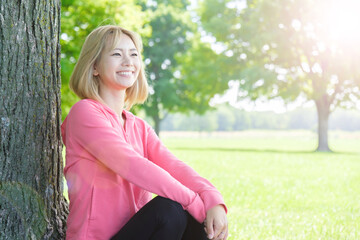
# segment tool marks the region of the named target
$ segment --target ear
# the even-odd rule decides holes
[[[97,77],[99,74],[97,70],[96,64],[94,64],[93,69],[93,76]]]

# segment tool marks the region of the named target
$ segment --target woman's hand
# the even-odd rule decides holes
[[[221,205],[216,205],[207,211],[205,222],[204,220],[205,231],[207,234],[209,239],[216,240],[226,240],[228,236],[228,223],[226,213],[224,207]]]

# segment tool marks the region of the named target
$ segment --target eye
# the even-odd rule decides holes
[[[119,53],[116,53],[112,54],[112,56],[121,56],[121,54]]]
[[[138,54],[136,53],[132,53],[131,56],[138,56]]]

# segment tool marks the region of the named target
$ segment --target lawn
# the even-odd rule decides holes
[[[316,136],[313,132],[297,131],[286,132],[264,131],[249,131],[235,134],[163,134],[162,138],[164,142],[176,155],[194,168],[202,175],[211,180],[223,194],[229,210],[229,223],[230,233],[229,240],[250,239],[360,239],[360,133],[331,132],[329,142],[335,153],[317,153],[312,151],[316,148]]]

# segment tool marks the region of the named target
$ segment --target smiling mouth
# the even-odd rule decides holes
[[[131,71],[122,71],[118,72],[119,75],[128,76],[132,76],[133,74],[133,72]]]

